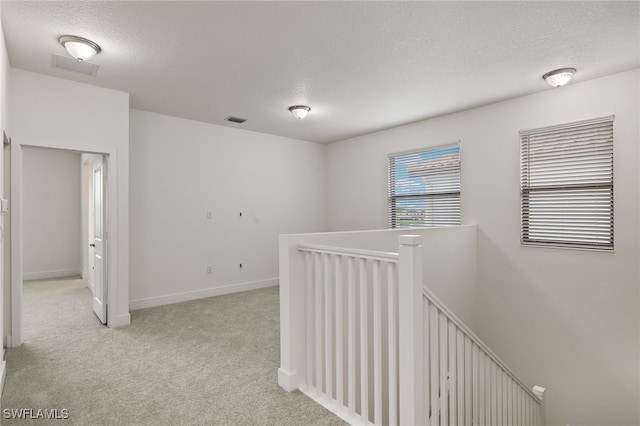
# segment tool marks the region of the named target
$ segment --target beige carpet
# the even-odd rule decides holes
[[[8,369],[2,401],[3,424],[152,425],[273,425],[344,424],[341,420],[299,392],[287,393],[277,385],[277,369],[279,365],[279,308],[277,287],[142,310],[132,312],[132,325],[122,329],[109,329],[99,324],[92,311],[90,293],[82,280],[28,281],[24,285],[24,346],[6,351]],[[67,409],[70,419],[53,421],[33,420],[6,420],[4,409],[30,409]]]

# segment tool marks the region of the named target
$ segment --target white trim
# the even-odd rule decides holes
[[[388,153],[387,156],[389,158],[405,155],[420,153],[425,151],[436,150],[444,149],[453,147],[458,146],[462,148],[461,140],[456,140],[451,142],[450,142],[433,146],[430,146],[398,152]],[[462,151],[462,149],[459,150]]]
[[[126,218],[125,212],[119,212],[117,199],[118,193],[118,153],[113,147],[102,151],[93,149],[89,150],[74,146],[63,146],[33,141],[28,144],[24,144],[14,139],[11,148],[11,198],[13,207],[11,221],[11,342],[9,347],[19,347],[22,343],[23,315],[22,296],[22,273],[23,269],[22,258],[23,254],[22,217],[23,213],[22,202],[22,149],[25,147],[62,149],[71,151],[106,155],[107,167],[107,192],[104,197],[107,207],[105,227],[109,240],[106,250],[108,250],[107,258],[108,268],[107,279],[108,327],[121,327],[130,324],[130,318],[127,301],[129,292],[128,269],[128,237],[120,241],[118,229],[118,212]]]
[[[277,277],[268,279],[227,285],[219,287],[176,293],[165,295],[133,300],[129,301],[129,311],[171,304],[211,297],[228,294],[252,290],[276,286],[280,283]]]
[[[11,175],[10,190],[12,207],[11,218],[11,337],[9,347],[19,347],[22,343],[22,229],[22,145],[18,143],[12,143],[10,148],[11,152]]]
[[[531,129],[523,129],[519,131],[519,135],[524,136],[534,134],[570,129],[576,127],[588,125],[593,125],[608,122],[613,122],[615,119],[615,115],[611,115],[603,117],[585,120],[562,124],[554,125],[543,127]]]
[[[75,268],[71,269],[67,269],[46,271],[32,272],[23,272],[22,277],[23,281],[36,280],[40,280],[53,278],[72,277],[81,277],[82,273],[81,268]]]
[[[338,406],[335,400],[331,400],[323,394],[318,396],[316,389],[306,387],[305,389],[300,389],[302,393],[340,418],[350,425],[356,425],[365,424],[361,416],[357,414],[351,415],[348,410],[345,409]],[[373,424],[371,422],[367,422],[368,426]]]
[[[338,255],[355,255],[355,257],[362,257],[389,262],[398,263],[399,253],[350,248],[313,244],[306,244],[302,243],[298,245],[298,251],[319,252]]]
[[[1,396],[3,392],[6,375],[6,361],[2,360],[0,367],[0,394]],[[3,357],[4,359],[4,355],[3,353]],[[4,349],[3,352],[4,354]]]
[[[112,328],[129,326],[131,323],[131,318],[130,313],[125,313],[127,314],[117,315],[113,315],[110,319],[109,327]]]
[[[278,383],[285,391],[290,392],[294,391],[294,390],[298,389],[297,372],[289,373],[291,372],[286,371],[279,367],[278,372]]]

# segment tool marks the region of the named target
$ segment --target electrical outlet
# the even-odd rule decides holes
[[[210,265],[208,265],[206,269],[207,273],[208,274],[212,274],[213,270],[213,267]]]

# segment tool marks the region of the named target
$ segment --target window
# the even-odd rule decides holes
[[[521,150],[521,240],[523,245],[538,245],[608,250],[613,250],[613,116],[598,119],[551,127],[520,132]]]
[[[389,219],[391,228],[398,228],[419,226],[423,227],[457,225],[461,223],[460,193],[461,189],[460,176],[461,161],[460,156],[460,142],[457,143],[424,150],[389,155]]]

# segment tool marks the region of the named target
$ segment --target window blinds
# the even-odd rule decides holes
[[[389,220],[391,228],[398,228],[418,226],[442,226],[457,225],[461,223],[460,193],[461,189],[460,174],[460,142],[425,150],[389,155]]]
[[[546,128],[520,132],[521,150],[521,243],[526,244],[609,250],[613,249],[613,116]]]

